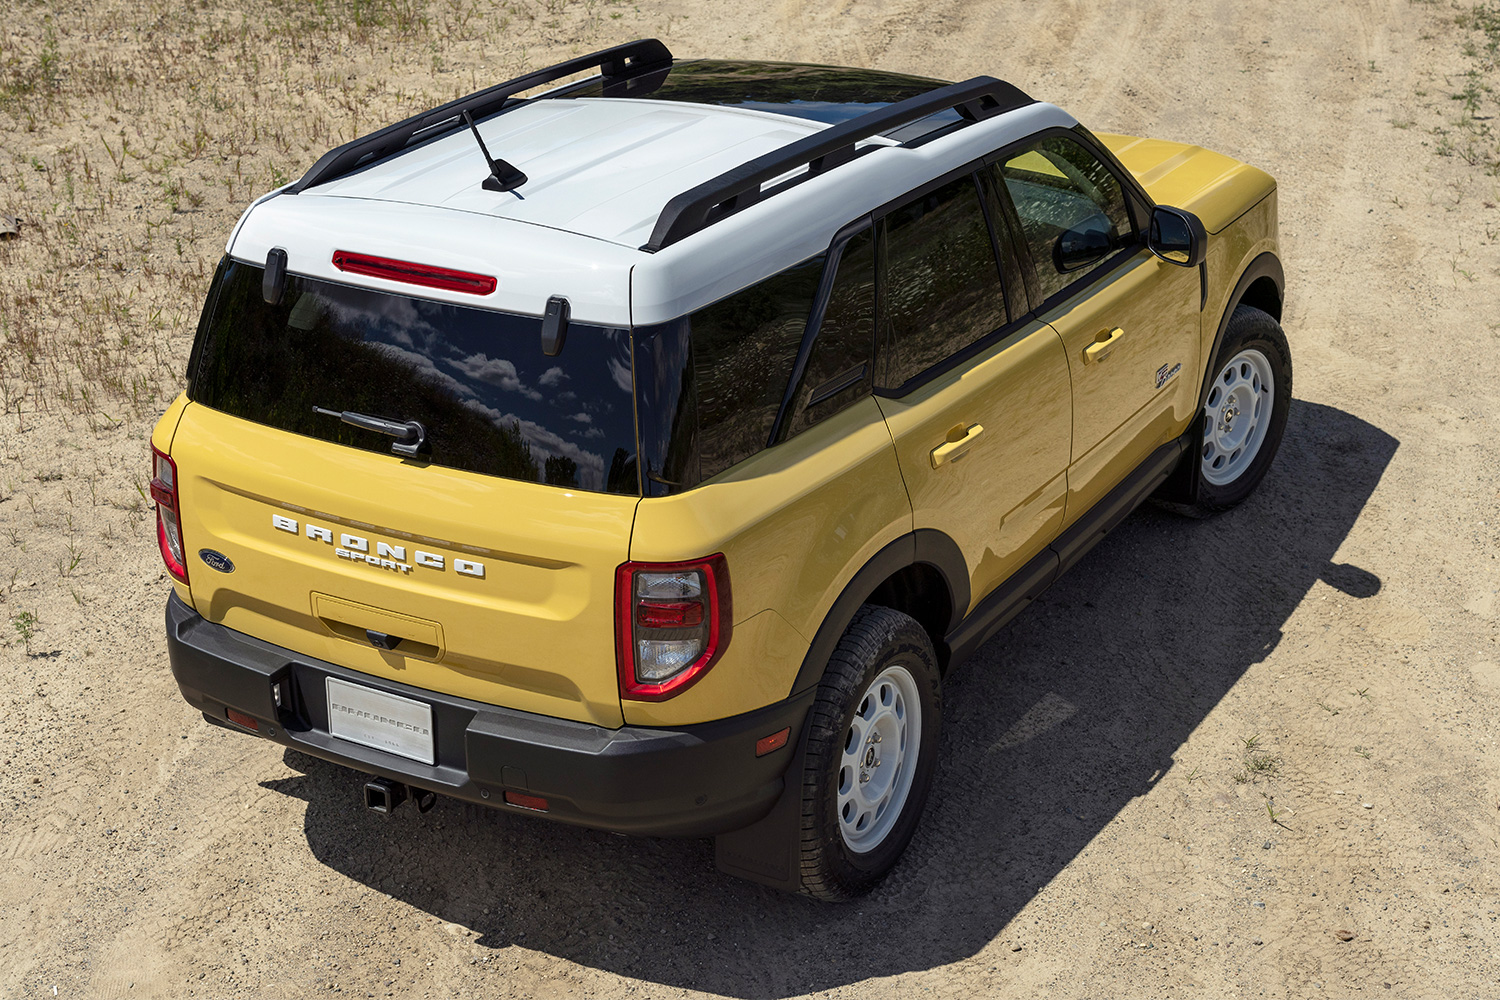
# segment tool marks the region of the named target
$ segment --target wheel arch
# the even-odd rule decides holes
[[[1241,273],[1220,317],[1212,343],[1205,354],[1195,417],[1185,434],[1194,441],[1200,441],[1203,433],[1202,412],[1213,376],[1213,363],[1221,346],[1234,311],[1242,304],[1252,306],[1268,313],[1279,322],[1283,311],[1285,279],[1281,263],[1274,253],[1266,251],[1253,258]],[[1186,448],[1176,468],[1154,495],[1156,499],[1169,503],[1193,505],[1198,499],[1198,483],[1193,448]]]
[[[1241,273],[1220,317],[1212,344],[1204,356],[1204,366],[1200,382],[1198,406],[1201,410],[1214,374],[1212,367],[1235,309],[1242,304],[1252,306],[1268,313],[1279,322],[1282,315],[1285,280],[1282,265],[1274,253],[1266,251],[1254,258]]]
[[[930,636],[941,668],[946,670],[950,652],[944,638],[966,614],[970,600],[968,568],[961,551],[952,538],[937,529],[919,529],[887,544],[857,571],[829,609],[815,635],[791,689],[795,694],[819,683],[828,659],[860,607],[871,602],[909,614]]]

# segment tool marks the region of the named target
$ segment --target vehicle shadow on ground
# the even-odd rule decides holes
[[[473,929],[483,947],[523,946],[596,969],[662,984],[745,998],[783,997],[938,966],[970,957],[1001,935],[1021,908],[1078,855],[1125,806],[1173,769],[1173,754],[1244,673],[1278,645],[1287,619],[1319,579],[1358,599],[1378,592],[1381,580],[1368,569],[1331,562],[1399,445],[1381,430],[1337,409],[1295,400],[1282,452],[1258,494],[1224,517],[1193,521],[1149,506],[1137,513],[947,682],[941,766],[922,827],[897,872],[874,894],[856,903],[829,907],[718,875],[710,842],[624,838],[443,801],[426,816],[407,806],[389,819],[366,813],[358,802],[362,777],[289,750],[287,759],[302,775],[265,784],[308,801],[306,835],[313,854],[331,869],[431,914]]]

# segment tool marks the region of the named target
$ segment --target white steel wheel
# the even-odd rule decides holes
[[[905,667],[892,664],[876,677],[862,695],[845,736],[837,783],[837,809],[840,832],[847,849],[861,855],[875,849],[887,838],[902,812],[912,786],[917,754],[921,743],[921,704],[915,679]]]
[[[1205,481],[1216,486],[1225,486],[1235,482],[1253,463],[1267,436],[1275,403],[1275,386],[1272,366],[1267,357],[1258,350],[1247,348],[1234,356],[1219,373],[1211,385],[1205,401],[1206,429],[1200,455],[1201,474]]]

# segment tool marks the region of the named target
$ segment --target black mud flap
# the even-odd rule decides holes
[[[1198,457],[1204,438],[1206,416],[1200,413],[1199,418],[1193,421],[1180,439],[1183,445],[1183,456],[1166,479],[1152,494],[1152,499],[1165,503],[1191,506],[1198,501]]]
[[[793,757],[784,775],[782,792],[767,815],[755,823],[738,830],[715,836],[716,865],[721,872],[795,894],[801,887],[800,858],[802,790],[807,732],[813,714],[808,711]]]

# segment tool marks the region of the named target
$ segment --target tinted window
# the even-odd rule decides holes
[[[794,397],[788,437],[835,413],[870,391],[875,324],[875,260],[873,230],[866,230],[849,239],[842,251],[825,311],[805,369],[802,382]]]
[[[1004,325],[1007,319],[1004,295],[988,227],[972,176],[965,176],[889,214],[882,222],[886,247],[881,320],[893,347],[884,384],[897,387]]]
[[[707,479],[765,448],[805,330],[822,269],[822,255],[763,281],[691,315],[691,337],[698,401],[698,443],[702,479]]]
[[[697,485],[699,478],[696,375],[687,317],[663,324],[637,327],[632,331],[635,344],[635,374],[637,389],[637,416],[640,441],[643,487],[647,496],[662,496]]]
[[[220,268],[194,354],[189,395],[195,401],[245,419],[343,445],[390,455],[392,438],[314,412],[314,407],[420,422],[427,428],[432,464],[492,475],[597,491],[637,494],[629,336],[626,330],[572,324],[563,354],[549,358],[541,353],[539,320],[289,275],[280,305],[268,306],[262,298],[262,267],[226,259]]]
[[[1133,242],[1134,232],[1121,183],[1102,162],[1078,142],[1060,135],[1041,140],[1024,152],[1007,160],[1002,167],[1003,180],[1012,200],[1033,260],[1041,296],[1046,298],[1087,272],[1088,267],[1071,266],[1063,250],[1063,234],[1099,232],[1107,245],[1106,254]]]

